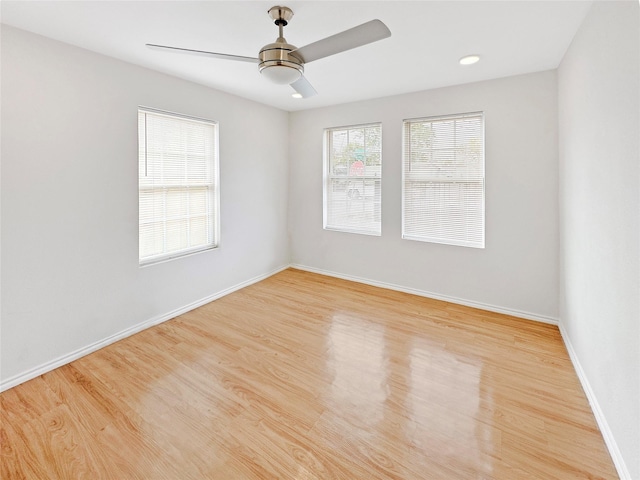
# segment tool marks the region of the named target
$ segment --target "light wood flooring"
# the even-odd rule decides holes
[[[297,479],[535,479],[618,478],[556,327],[291,269],[133,336],[0,394],[2,479]]]

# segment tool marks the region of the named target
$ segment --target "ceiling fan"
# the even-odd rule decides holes
[[[208,56],[216,58],[247,62],[258,63],[259,70],[262,75],[274,83],[279,84],[290,84],[293,88],[303,99],[314,96],[317,92],[304,76],[304,64],[387,38],[392,34],[384,23],[376,19],[299,48],[287,42],[283,35],[283,29],[292,18],[293,12],[290,8],[283,6],[274,6],[267,11],[279,29],[279,35],[275,42],[268,44],[261,48],[257,58],[197,50],[154,44],[145,44],[149,47],[167,50]]]

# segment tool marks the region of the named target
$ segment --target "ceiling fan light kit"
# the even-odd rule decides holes
[[[272,83],[284,85],[293,83],[299,79],[303,73],[303,69],[302,65],[296,66],[298,67],[283,62],[279,60],[275,61],[271,60],[260,66],[260,73]]]
[[[258,58],[240,56],[152,44],[146,46],[179,52],[206,55],[217,58],[258,63],[259,70],[262,76],[276,84],[290,84],[295,91],[304,99],[318,94],[304,76],[304,64],[322,58],[374,42],[389,37],[391,33],[384,23],[379,20],[373,20],[358,26],[315,42],[304,47],[298,48],[287,42],[283,35],[283,29],[293,17],[293,12],[290,8],[283,6],[274,6],[267,11],[279,29],[279,35],[275,42],[266,45],[260,49]]]

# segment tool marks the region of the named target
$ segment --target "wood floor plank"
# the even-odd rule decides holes
[[[0,394],[0,451],[2,479],[347,479],[531,479],[618,478],[557,327],[297,270],[289,269],[98,351]]]

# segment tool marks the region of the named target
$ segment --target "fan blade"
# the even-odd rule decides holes
[[[306,63],[345,51],[365,45],[391,36],[391,32],[383,22],[376,19],[334,35],[307,45],[291,52],[291,54],[299,58]]]
[[[301,94],[303,98],[308,98],[317,95],[317,91],[314,88],[309,82],[304,75],[300,75],[302,76],[296,81],[290,84],[297,93]]]
[[[205,51],[181,48],[161,45],[153,44],[146,44],[148,47],[178,52],[182,52],[187,53],[223,59],[239,61],[254,63],[258,63],[259,59],[258,58],[225,54]]]

